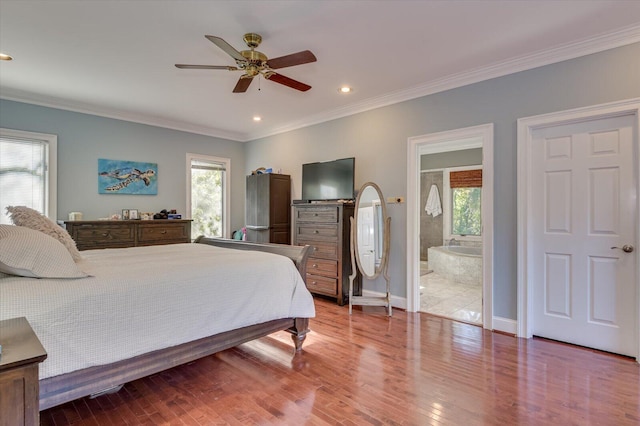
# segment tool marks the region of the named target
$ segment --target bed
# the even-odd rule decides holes
[[[315,315],[313,300],[302,279],[309,247],[263,244],[199,237],[195,243],[84,251],[76,266],[90,276],[75,279],[28,278],[2,274],[0,281],[0,320],[25,316],[48,352],[48,357],[40,366],[40,410],[103,391],[133,380],[185,363],[284,329],[291,333],[296,353],[300,351],[308,330],[309,319]]]

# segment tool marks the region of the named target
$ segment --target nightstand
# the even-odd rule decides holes
[[[0,356],[0,426],[14,426],[18,425],[31,426],[39,426],[39,364],[46,359],[47,354],[25,317],[0,321],[0,345],[2,345],[2,352]]]

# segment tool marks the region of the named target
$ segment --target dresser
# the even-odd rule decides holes
[[[339,305],[343,305],[348,301],[349,277],[351,273],[350,246],[350,218],[354,213],[354,205],[341,203],[311,203],[293,204],[293,245],[309,245],[313,248],[307,263],[305,282],[310,292],[316,294],[335,298]],[[354,282],[354,295],[361,295],[361,279],[359,275]]]
[[[291,212],[290,206],[291,202],[291,181],[289,175],[268,173],[246,176],[246,240],[252,242],[269,243],[290,244]]]
[[[191,229],[191,220],[177,219],[173,220],[154,220],[78,221],[65,221],[66,229],[74,240],[79,250],[83,250],[107,248],[117,248],[182,243],[190,243]]]
[[[2,353],[0,357],[0,426],[15,426],[19,425],[36,426],[40,424],[39,417],[39,365],[47,356],[46,352],[25,317],[0,321],[0,342],[2,346]]]

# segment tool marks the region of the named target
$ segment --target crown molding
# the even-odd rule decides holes
[[[0,95],[0,99],[8,100],[75,112],[131,122],[202,135],[240,142],[247,142],[246,133],[231,132],[209,127],[196,125],[196,124],[146,115],[106,108],[91,104],[72,102],[54,97],[48,97],[7,88],[2,88]]]
[[[294,121],[281,126],[270,127],[258,132],[231,132],[186,122],[106,108],[90,104],[72,102],[53,97],[48,97],[6,88],[1,89],[0,99],[15,101],[127,121],[240,142],[246,142],[287,132],[410,100],[494,78],[551,64],[635,43],[640,41],[640,24],[574,42],[565,44],[463,72],[454,74],[406,89],[367,99],[360,102],[310,116],[302,120]]]
[[[640,41],[640,25],[632,25],[618,30],[575,42],[563,44],[555,47],[524,55],[471,70],[451,75],[416,86],[369,99],[326,112],[311,116],[304,120],[289,123],[283,126],[275,127],[263,133],[250,133],[248,140],[253,140],[278,134],[345,117],[351,115],[429,95],[475,83],[555,63],[635,43]]]

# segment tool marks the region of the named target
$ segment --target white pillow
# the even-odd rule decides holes
[[[53,221],[36,210],[23,206],[9,206],[5,208],[10,214],[10,218],[15,225],[30,228],[44,233],[60,241],[68,250],[75,261],[82,259],[82,257],[76,246],[76,244],[67,231],[58,225]]]
[[[68,250],[57,240],[41,232],[25,227],[9,225],[0,225],[0,272],[12,275],[37,278],[79,278],[89,276],[79,269]]]

